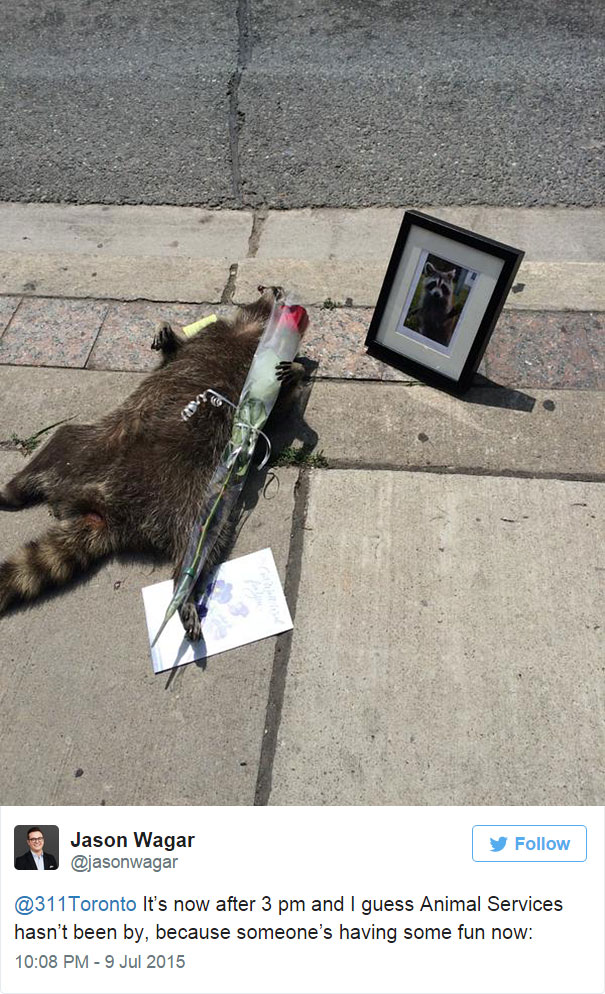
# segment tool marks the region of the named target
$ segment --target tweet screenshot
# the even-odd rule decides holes
[[[343,994],[394,992],[494,992],[516,994],[596,994],[604,990],[604,809],[591,807],[188,808],[4,807],[1,811],[1,994],[93,992],[215,992],[221,994],[276,992]]]

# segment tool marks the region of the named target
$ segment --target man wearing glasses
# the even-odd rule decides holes
[[[28,830],[27,837],[27,843],[30,851],[15,859],[15,868],[18,870],[53,870],[57,868],[57,862],[54,856],[43,851],[44,845],[44,837],[40,828],[33,827]]]

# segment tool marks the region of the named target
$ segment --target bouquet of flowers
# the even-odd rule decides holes
[[[281,303],[276,302],[255,353],[235,411],[231,435],[208,486],[201,514],[193,530],[180,573],[175,580],[173,596],[163,621],[153,641],[154,646],[170,618],[189,597],[212,550],[242,490],[259,435],[263,435],[268,447],[267,453],[261,465],[266,464],[271,446],[261,430],[266,422],[278,396],[281,385],[281,364],[288,364],[295,358],[308,323],[308,315],[304,307],[289,302]],[[207,390],[187,406],[181,416],[186,420],[194,414],[200,402],[210,400],[216,407],[230,402],[214,391]]]

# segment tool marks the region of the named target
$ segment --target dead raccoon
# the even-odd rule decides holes
[[[427,260],[423,272],[424,288],[418,312],[419,316],[419,329],[422,334],[434,341],[447,346],[450,342],[455,325],[456,313],[454,307],[454,286],[457,274],[457,269],[444,272],[436,268],[431,262]]]
[[[163,353],[164,365],[148,376],[121,406],[94,425],[67,425],[60,427],[44,448],[0,492],[0,509],[17,509],[44,499],[61,522],[39,538],[29,542],[0,565],[0,615],[12,604],[34,598],[46,588],[63,584],[103,556],[127,551],[159,551],[172,557],[177,575],[212,472],[231,433],[231,409],[201,405],[195,417],[184,423],[180,415],[187,402],[209,387],[236,404],[278,289],[265,291],[256,303],[239,308],[232,322],[220,319],[191,340],[163,324],[150,347]],[[187,637],[194,640],[202,634],[193,598],[180,610]],[[281,363],[278,376],[291,381],[300,377],[304,367],[297,363]],[[198,587],[223,551],[220,546],[204,570]]]

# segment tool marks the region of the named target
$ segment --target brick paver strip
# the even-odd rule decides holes
[[[383,364],[366,355],[364,344],[373,309],[349,309],[309,308],[310,323],[303,342],[301,354],[319,363],[317,376],[335,378],[380,379],[384,368]]]
[[[8,364],[71,367],[84,367],[93,344],[98,334],[108,307],[106,301],[60,299],[52,298],[24,298],[14,314],[9,326],[0,339],[0,363]]]
[[[594,316],[584,313],[566,313],[507,312],[502,314],[485,356],[487,377],[505,386],[544,388],[605,388],[605,367],[596,361],[589,345],[586,326],[595,324]]]
[[[596,384],[599,389],[605,389],[605,315],[596,313],[586,315],[585,327],[589,349],[593,362],[596,374]]]
[[[87,363],[87,368],[110,370],[135,371],[150,371],[158,365],[158,354],[150,349],[158,322],[164,320],[177,324],[186,324],[212,311],[208,305],[161,303],[146,301],[111,302],[100,333]]]
[[[165,319],[179,326],[212,312],[229,315],[233,307],[227,305],[160,303],[149,301],[93,301],[38,298],[0,297],[0,363],[82,367],[111,370],[148,371],[157,366],[157,356],[150,347],[158,322]],[[527,388],[605,389],[605,353],[604,314],[569,312],[507,312],[502,313],[479,371],[501,386]],[[300,354],[318,363],[315,375],[320,378],[409,381],[411,377],[365,355],[364,342],[373,311],[369,308],[334,308],[310,307],[310,324]]]

